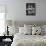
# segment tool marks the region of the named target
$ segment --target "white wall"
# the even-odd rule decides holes
[[[46,0],[0,0],[0,4],[6,4],[7,5],[7,9],[8,15],[7,13],[6,19],[19,21],[46,21]],[[36,16],[26,16],[25,9],[26,9],[26,5],[24,4],[27,2],[36,2]]]

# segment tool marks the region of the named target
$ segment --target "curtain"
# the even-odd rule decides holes
[[[0,36],[4,34],[3,33],[5,30],[5,6],[4,5],[0,5]]]

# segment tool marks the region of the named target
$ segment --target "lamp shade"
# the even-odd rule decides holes
[[[12,20],[6,20],[6,25],[8,26],[12,26]]]

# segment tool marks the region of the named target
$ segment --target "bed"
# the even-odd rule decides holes
[[[11,46],[46,46],[46,36],[34,35],[22,35],[24,34],[20,35],[22,34],[17,34],[14,36],[13,43],[12,42]]]
[[[26,33],[29,33],[25,35],[25,29],[24,31],[22,26],[22,28],[19,29],[21,29],[20,33],[15,34],[13,40],[12,44],[10,45],[13,46],[46,46],[46,35],[42,36],[43,35],[38,35],[39,33],[39,31],[37,35],[34,35],[34,31],[32,36],[31,34],[30,36],[30,28],[31,28],[30,25],[28,27],[29,27],[28,29],[27,27],[27,26],[23,26],[26,27],[27,29],[26,28]],[[16,22],[19,23],[20,26],[26,23],[23,23]],[[38,27],[37,28],[40,32],[41,29]],[[27,23],[25,24],[29,24],[29,22]],[[40,25],[39,22],[38,25]],[[35,30],[35,29],[34,28],[34,30]],[[32,31],[31,30],[31,32],[32,32]],[[23,33],[24,33],[24,34],[23,35]],[[28,36],[28,34],[29,34],[29,35]]]

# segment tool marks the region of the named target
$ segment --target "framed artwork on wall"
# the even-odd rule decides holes
[[[35,16],[36,14],[36,3],[26,3],[26,16]]]

